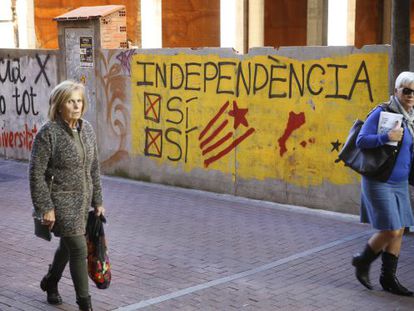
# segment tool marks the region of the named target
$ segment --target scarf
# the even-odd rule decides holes
[[[414,109],[413,109],[409,112],[406,111],[403,107],[399,101],[397,97],[391,95],[389,105],[389,109],[393,112],[398,113],[403,115],[403,121],[406,126],[409,130],[414,140]]]

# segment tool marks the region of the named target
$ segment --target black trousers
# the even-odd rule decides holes
[[[78,235],[80,236],[62,237],[60,240],[59,246],[56,250],[51,269],[51,273],[53,277],[59,280],[68,262],[69,264],[70,272],[75,289],[77,298],[85,298],[89,296],[88,272],[87,269],[87,247],[85,235]]]

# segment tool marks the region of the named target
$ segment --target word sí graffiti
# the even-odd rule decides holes
[[[293,63],[283,62],[272,56],[268,56],[269,63],[264,64],[256,62],[245,61],[197,62],[190,62],[183,64],[173,63],[161,63],[137,61],[138,80],[135,84],[139,87],[145,87],[150,86],[158,88],[160,87],[172,90],[181,90],[205,92],[213,90],[218,94],[229,94],[238,97],[243,94],[252,95],[264,93],[269,99],[278,98],[292,98],[292,96],[321,96],[327,98],[334,98],[351,100],[357,87],[359,92],[365,92],[372,103],[373,101],[372,89],[367,66],[364,60],[360,62],[356,74],[354,74],[350,88],[346,90],[342,89],[350,83],[343,73],[350,69],[347,64],[338,64],[332,63],[324,65],[317,63],[307,64],[303,63],[298,66]],[[335,75],[334,84],[325,85],[324,76]]]
[[[159,94],[144,92],[144,119],[148,120],[152,123],[151,127],[147,126],[145,129],[145,144],[144,155],[151,157],[163,158],[163,138],[168,145],[176,149],[176,153],[167,155],[168,160],[173,161],[179,161],[183,159],[187,163],[189,143],[189,134],[193,131],[197,129],[197,127],[190,128],[189,121],[189,104],[197,99],[196,97],[185,100],[178,96],[174,96],[165,100],[165,106],[163,109],[163,97]],[[169,125],[164,131],[158,127],[161,121],[165,121]],[[165,107],[167,109],[163,119],[162,118],[162,112]],[[186,125],[184,131],[180,129],[183,123]],[[185,110],[181,108],[185,104]]]
[[[19,131],[8,131],[1,127],[0,136],[0,147],[9,148],[16,148],[25,149],[30,151],[32,148],[33,140],[38,130],[35,123],[31,129],[26,123],[23,130]]]

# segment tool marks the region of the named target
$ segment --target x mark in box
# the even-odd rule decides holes
[[[144,118],[155,122],[158,123],[160,122],[160,117],[161,101],[162,99],[160,94],[159,94],[144,92]]]
[[[146,135],[145,136],[145,148],[144,152],[146,156],[161,157],[162,155],[162,130],[158,129],[148,128],[148,126],[145,130]]]

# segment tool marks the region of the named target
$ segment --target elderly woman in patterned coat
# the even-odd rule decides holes
[[[80,310],[92,310],[88,281],[87,262],[87,248],[85,236],[86,222],[89,208],[93,207],[98,216],[105,211],[102,205],[102,192],[96,139],[92,126],[86,120],[82,119],[87,107],[83,85],[72,81],[63,81],[52,90],[49,102],[49,121],[43,125],[35,138],[31,156],[29,170],[30,190],[35,212],[42,217],[43,224],[47,224],[56,237],[60,237],[60,242],[48,271],[40,283],[41,289],[47,292],[47,301],[51,304],[62,304],[62,299],[58,291],[58,283],[68,262],[76,293],[76,301],[79,306]]]

